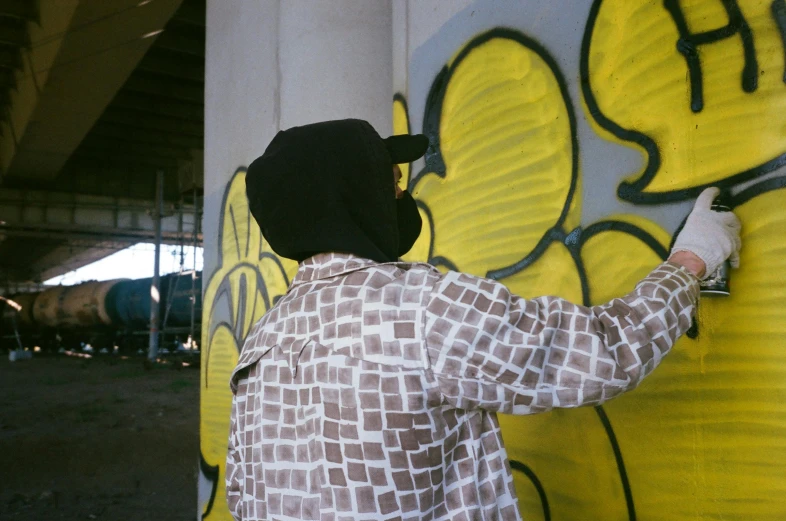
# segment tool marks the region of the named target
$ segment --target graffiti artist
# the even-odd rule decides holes
[[[398,187],[398,165],[424,156],[429,142],[423,135],[382,139],[368,123],[354,119],[302,126],[278,133],[261,157],[249,165],[246,184],[250,210],[275,253],[301,263],[288,291],[250,331],[230,383],[234,394],[226,470],[228,503],[235,519],[256,520],[429,518],[435,520],[470,519],[520,519],[512,476],[496,413],[531,414],[562,408],[596,405],[635,388],[658,365],[677,340],[690,327],[699,294],[699,279],[730,257],[737,263],[740,225],[734,214],[710,211],[717,188],[702,193],[677,240],[669,260],[656,267],[630,294],[601,305],[586,308],[552,296],[527,300],[513,294],[500,282],[453,271],[444,273],[427,264],[400,262],[420,234],[421,220],[416,200]]]

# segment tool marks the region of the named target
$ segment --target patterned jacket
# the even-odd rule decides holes
[[[598,404],[636,387],[653,370],[690,325],[698,295],[697,278],[670,262],[661,264],[628,295],[594,307],[577,306],[557,297],[519,298],[498,282],[455,272],[443,274],[427,264],[379,263],[350,255],[322,253],[303,262],[286,295],[254,326],[246,341],[230,383],[234,394],[226,471],[228,503],[235,519],[330,520],[424,519],[429,520],[520,520],[515,492],[496,413],[531,414],[558,408]]]

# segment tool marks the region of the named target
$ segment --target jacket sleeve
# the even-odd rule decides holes
[[[557,297],[544,297],[528,300],[514,295],[499,282],[454,272],[443,275],[435,285],[429,298],[424,320],[424,336],[433,374],[447,403],[466,410],[477,408],[515,414],[531,414],[556,408],[599,404],[635,387],[658,365],[680,336],[690,327],[699,292],[698,280],[683,267],[666,262],[657,267],[627,295],[602,305],[590,307],[576,305]]]
[[[226,497],[229,510],[235,520],[240,521],[241,517],[242,492],[241,485],[243,481],[243,468],[239,452],[238,427],[237,419],[238,415],[237,411],[238,399],[235,394],[232,401],[230,420],[230,429],[228,447],[225,470],[226,482]]]

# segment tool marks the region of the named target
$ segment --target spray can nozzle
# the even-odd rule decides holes
[[[700,292],[702,296],[713,297],[725,297],[730,296],[730,288],[729,284],[731,267],[729,260],[726,260],[707,278],[700,282]],[[721,212],[731,212],[730,195],[726,190],[717,196],[711,207],[712,211]]]

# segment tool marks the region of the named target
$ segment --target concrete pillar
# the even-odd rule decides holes
[[[354,117],[368,120],[382,135],[391,129],[390,102],[392,95],[392,54],[391,9],[389,1],[346,0],[326,2],[299,1],[281,2],[279,34],[280,50],[280,73],[281,129],[324,120]]]
[[[273,285],[259,259],[259,245],[244,247],[260,233],[247,211],[243,181],[244,167],[260,155],[279,129],[330,119],[357,118],[368,120],[382,135],[390,134],[392,89],[391,8],[389,0],[337,0],[318,2],[307,0],[207,0],[205,107],[204,291],[202,333],[201,441],[199,511],[202,519],[229,519],[224,491],[224,463],[231,396],[227,383],[249,325],[239,317],[245,312],[260,314],[267,306],[246,306],[256,295],[269,306],[276,294],[286,290],[285,281]]]

